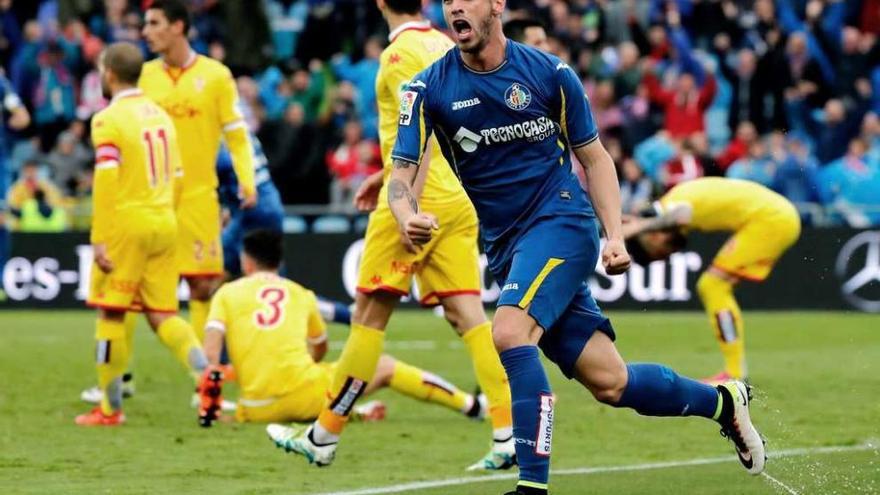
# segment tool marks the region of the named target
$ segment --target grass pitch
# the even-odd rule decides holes
[[[488,449],[490,425],[474,423],[444,409],[415,402],[386,391],[376,396],[389,404],[389,416],[383,424],[353,424],[347,430],[334,465],[320,470],[274,448],[259,425],[222,424],[201,430],[189,405],[192,386],[182,369],[142,323],[136,336],[134,369],[138,388],[136,397],[126,403],[127,425],[113,429],[85,429],[74,426],[73,417],[89,408],[78,400],[80,390],[93,384],[93,312],[0,312],[0,494],[99,493],[149,494],[170,493],[300,494],[338,492],[444,479],[479,477],[462,470]],[[548,368],[557,398],[553,470],[597,469],[551,476],[551,493],[578,495],[588,493],[665,494],[880,493],[880,330],[877,316],[839,313],[745,313],[752,383],[757,387],[752,418],[768,439],[770,453],[784,449],[874,445],[859,449],[828,453],[811,452],[770,460],[766,471],[787,489],[764,477],[748,477],[732,456],[729,461],[645,469],[643,464],[711,459],[732,454],[732,448],[719,437],[715,424],[695,418],[677,419],[643,418],[632,412],[598,405],[579,385],[565,381],[557,370]],[[612,313],[622,354],[630,361],[659,361],[670,365],[685,375],[706,376],[719,370],[721,357],[702,313]],[[444,321],[425,311],[404,311],[393,317],[387,350],[395,356],[441,375],[469,391],[475,384],[466,352]],[[500,494],[514,486],[511,480],[485,481],[410,491],[421,494]],[[330,339],[341,344],[347,333],[343,327],[333,327]],[[611,471],[603,468],[631,466],[631,470]]]

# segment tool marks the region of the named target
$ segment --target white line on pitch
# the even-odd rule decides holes
[[[324,493],[319,495],[377,495],[427,489],[513,479],[517,479],[517,475],[513,473],[482,476],[465,477],[415,482],[349,491],[341,491]],[[588,467],[552,470],[551,474],[556,476],[600,474],[627,471],[641,471],[715,464],[737,460],[732,456],[691,459],[687,460],[616,466]],[[877,446],[870,444],[806,448],[799,448],[776,451],[769,454],[769,458],[780,458],[809,455],[877,450]]]
[[[772,476],[765,472],[761,475],[773,483],[777,485],[782,488],[791,495],[799,495],[798,492],[776,478]]]

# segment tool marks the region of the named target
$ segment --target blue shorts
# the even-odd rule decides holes
[[[526,310],[545,331],[539,343],[544,354],[555,363],[568,378],[572,378],[575,364],[585,346],[597,329],[615,340],[615,334],[610,322],[602,313],[592,296],[586,281],[595,269],[599,254],[599,238],[596,218],[581,216],[557,216],[540,218],[529,226],[521,236],[513,242],[510,259],[495,275],[502,289],[497,306],[517,306]]]

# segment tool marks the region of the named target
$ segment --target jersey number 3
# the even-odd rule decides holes
[[[254,313],[254,321],[258,328],[265,330],[272,330],[285,318],[285,308],[288,298],[288,293],[286,289],[281,287],[264,287],[258,292],[257,299],[264,305]]]

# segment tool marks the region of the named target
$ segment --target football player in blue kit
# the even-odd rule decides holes
[[[398,139],[393,154],[394,166],[389,183],[388,201],[400,227],[414,244],[424,244],[443,227],[430,212],[421,212],[411,188],[422,160],[428,136],[436,134],[444,156],[457,174],[476,209],[489,266],[502,288],[493,324],[493,337],[509,379],[513,402],[513,423],[520,477],[515,494],[547,494],[553,424],[554,396],[538,355],[538,347],[569,378],[577,379],[596,399],[611,406],[631,408],[648,416],[700,416],[718,421],[723,435],[731,439],[741,462],[751,475],[764,471],[764,442],[749,418],[749,391],[745,384],[734,380],[715,388],[681,376],[659,364],[626,364],[616,350],[614,329],[595,302],[585,281],[596,267],[600,255],[607,274],[621,274],[631,265],[621,234],[620,198],[614,163],[602,145],[581,82],[573,70],[556,57],[504,38],[501,21],[505,0],[443,0],[444,14],[457,46],[415,78],[402,92]],[[571,169],[570,154],[572,150],[585,169],[589,195],[583,191]],[[606,240],[603,248],[598,238],[601,226]]]

